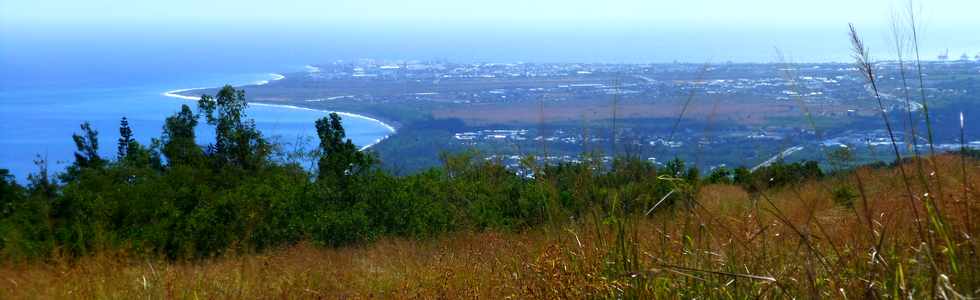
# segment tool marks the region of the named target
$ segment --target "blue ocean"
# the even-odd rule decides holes
[[[4,48],[0,67],[0,168],[10,169],[18,181],[24,182],[29,174],[38,170],[33,161],[44,157],[51,171],[60,171],[72,163],[74,147],[71,135],[79,130],[81,122],[90,122],[99,133],[100,151],[105,157],[114,157],[120,118],[127,117],[138,141],[146,145],[161,135],[163,120],[180,109],[181,104],[196,106],[195,101],[162,96],[165,91],[188,88],[213,87],[229,84],[240,86],[275,79],[274,73],[304,72],[304,62],[281,62],[266,60],[249,60],[240,55],[214,55],[199,52],[151,51],[141,48],[126,55],[116,55],[90,50],[56,50],[56,45],[33,45],[25,42],[18,49]],[[289,151],[316,144],[314,121],[325,116],[326,112],[253,105],[247,111],[248,117],[255,119],[259,128],[266,137],[283,145],[284,150]],[[368,145],[391,133],[382,123],[346,116],[344,122],[349,137],[358,145]],[[204,145],[213,140],[213,127],[198,126],[198,143]],[[35,50],[31,52],[20,50],[26,48]]]
[[[774,60],[774,44],[795,61],[849,61],[847,40],[842,37],[842,27],[816,27],[803,30],[777,30],[754,34],[708,27],[653,30],[646,28],[584,27],[580,24],[562,24],[530,30],[519,25],[446,27],[439,24],[405,26],[353,24],[334,25],[241,23],[217,25],[209,22],[165,22],[157,23],[98,22],[69,26],[62,23],[32,26],[6,26],[0,21],[0,168],[10,168],[20,181],[37,168],[32,163],[37,156],[46,157],[52,170],[60,170],[72,161],[73,144],[71,138],[81,122],[90,121],[100,133],[102,154],[113,155],[120,117],[128,117],[139,141],[145,143],[160,135],[163,119],[191,101],[161,96],[163,92],[179,89],[251,84],[272,79],[271,72],[285,75],[305,71],[304,65],[363,58],[392,59],[431,59],[464,62],[543,62],[566,61],[602,62],[741,61],[764,62]],[[284,108],[251,106],[248,112],[266,136],[278,136],[279,142],[293,142],[313,134],[313,121],[325,113]],[[348,135],[359,145],[367,145],[390,132],[380,124],[362,119],[345,118]],[[949,45],[976,46],[975,42],[963,42],[969,35],[946,29],[936,40],[960,41]],[[202,125],[198,143],[208,143],[210,129]],[[889,45],[875,40],[872,35],[871,45]],[[689,39],[695,33],[703,38]],[[740,47],[717,47],[736,44]]]

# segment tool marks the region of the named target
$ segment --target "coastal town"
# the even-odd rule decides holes
[[[644,64],[573,63],[459,63],[437,60],[361,60],[308,65],[302,71],[275,75],[273,80],[243,87],[254,103],[346,112],[376,120],[398,132],[373,148],[386,161],[399,161],[396,151],[417,148],[413,153],[436,153],[449,149],[475,149],[510,166],[519,166],[520,158],[530,154],[553,163],[578,161],[584,151],[602,152],[606,158],[627,152],[657,164],[676,157],[702,164],[704,169],[736,165],[754,166],[784,155],[786,160],[821,159],[827,147],[852,147],[863,160],[874,160],[877,151],[891,143],[890,136],[881,127],[881,110],[891,117],[897,132],[896,141],[904,152],[923,145],[921,134],[912,142],[913,124],[903,114],[924,109],[919,97],[903,97],[914,88],[901,80],[903,65],[909,73],[909,65],[889,60],[877,64],[881,76],[880,107],[854,65],[845,63],[666,63]],[[957,112],[946,109],[980,91],[980,60],[967,59],[930,61],[923,64],[927,82],[925,93],[936,119],[950,121]],[[940,144],[958,144],[948,125],[937,133]],[[203,90],[171,91],[173,97],[191,97]],[[436,154],[429,160],[409,168],[422,168],[440,163]],[[968,133],[966,144],[976,143],[976,133]]]

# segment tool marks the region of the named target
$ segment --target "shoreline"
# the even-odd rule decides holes
[[[336,113],[342,116],[363,119],[379,124],[390,132],[382,137],[362,147],[358,150],[363,151],[381,142],[397,132],[397,130],[392,126],[375,118],[355,113],[336,111],[317,109],[285,104],[275,104],[256,102],[248,102],[249,105],[269,107],[274,107],[290,109],[312,111],[328,113]]]
[[[175,98],[187,100],[196,100],[200,99],[199,97],[187,96],[181,95],[177,93],[195,90],[207,89],[209,88],[203,87],[199,88],[194,88],[180,89],[163,92],[161,95],[166,97],[170,97]]]
[[[256,102],[247,102],[248,105],[260,106],[312,111],[330,113],[336,113],[342,116],[362,119],[379,124],[390,132],[378,139],[359,148],[361,152],[381,142],[397,132],[394,127],[378,119],[355,113],[317,109],[285,104],[276,104]],[[180,95],[179,93],[195,90],[206,89],[210,87],[201,87],[199,88],[193,88],[179,89],[168,91],[161,93],[162,96],[186,100],[198,100],[199,97],[188,96]],[[269,73],[273,78],[269,80],[258,81],[250,85],[264,85],[274,81],[285,79],[284,75],[276,73]]]
[[[256,82],[255,81],[253,85],[255,85],[259,86],[268,84],[271,81],[276,81],[281,80],[286,78],[284,75],[276,73],[269,73],[269,75],[273,78],[269,80],[261,80]]]

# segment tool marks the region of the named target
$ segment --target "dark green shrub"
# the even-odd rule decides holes
[[[858,195],[850,186],[843,185],[833,188],[832,193],[833,201],[838,205],[850,208],[853,207],[855,199],[857,199]]]

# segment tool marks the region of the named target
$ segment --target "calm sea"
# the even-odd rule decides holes
[[[0,79],[0,168],[10,169],[19,181],[24,182],[28,174],[37,170],[32,161],[38,156],[46,157],[51,170],[62,170],[73,161],[74,145],[71,138],[72,133],[80,131],[79,124],[88,120],[99,131],[100,153],[108,157],[114,157],[120,117],[127,117],[139,142],[146,144],[161,135],[163,120],[177,111],[182,104],[195,105],[194,101],[161,96],[163,92],[176,89],[219,86],[224,84],[243,85],[273,79],[273,73],[303,72],[302,64],[216,62],[205,68],[199,65],[184,67],[143,61],[147,57],[122,57],[114,61],[104,58],[87,62],[73,63],[56,56],[49,64],[41,60],[13,60],[9,55],[4,57]],[[314,121],[326,115],[322,112],[263,106],[251,106],[247,111],[249,117],[254,118],[263,134],[287,145],[286,149],[294,149],[296,142],[304,139],[315,143]],[[366,120],[349,117],[344,119],[349,137],[358,145],[370,144],[390,132],[380,124]],[[203,145],[213,139],[213,128],[199,125],[198,142]]]

